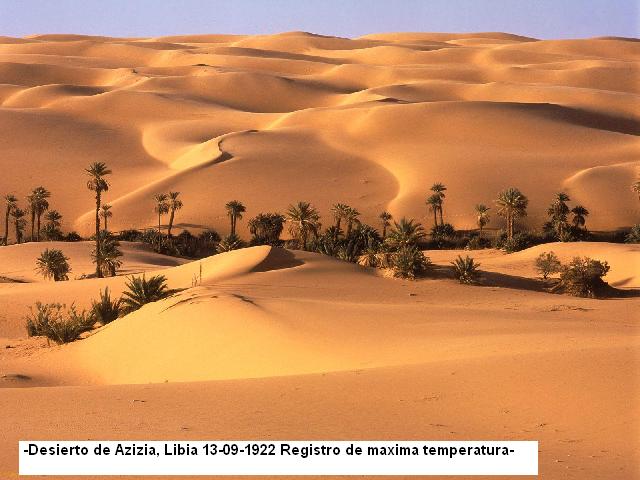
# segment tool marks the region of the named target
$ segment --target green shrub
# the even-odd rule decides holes
[[[106,287],[105,290],[100,292],[100,301],[92,301],[90,313],[97,322],[103,325],[105,325],[117,319],[120,314],[122,300],[119,298],[116,300],[112,300],[110,294],[108,287]]]
[[[415,246],[409,245],[407,246],[403,246],[391,255],[392,264],[391,265],[393,276],[403,278],[413,279],[418,275],[426,270],[430,264],[430,260]]]
[[[83,240],[81,236],[76,232],[72,231],[65,236],[64,241],[69,242],[78,242]]]
[[[572,261],[567,265],[563,267],[560,276],[560,281],[556,289],[560,290],[575,296],[595,298],[601,294],[608,284],[601,279],[607,274],[610,269],[608,263],[586,257],[574,257]]]
[[[242,248],[244,247],[244,243],[238,236],[234,234],[230,234],[222,239],[217,245],[216,250],[219,253],[223,253]]]
[[[121,311],[126,314],[139,309],[145,304],[161,300],[170,296],[176,292],[176,290],[170,290],[167,285],[165,276],[161,275],[154,276],[147,280],[144,273],[142,277],[132,277],[128,279],[126,283],[127,291],[123,292],[121,300]]]
[[[66,305],[58,303],[48,304],[44,304],[37,302],[34,309],[30,307],[30,313],[26,317],[26,325],[28,336],[44,336],[54,341],[59,344],[71,342],[79,338],[81,334],[92,329],[95,321],[92,315],[88,315],[85,311],[78,312],[73,304],[67,309]]]
[[[512,253],[526,249],[544,242],[543,238],[537,235],[527,232],[517,232],[510,240],[506,238],[500,238],[497,243],[497,247],[503,250],[507,253]]]
[[[68,280],[68,273],[72,270],[68,262],[69,258],[65,256],[61,250],[46,248],[36,260],[36,270],[46,279],[52,279],[55,281],[64,281]]]
[[[480,275],[479,268],[480,264],[476,263],[473,258],[467,256],[464,258],[460,255],[451,263],[454,267],[456,277],[462,284],[470,284],[475,283]]]
[[[536,269],[545,281],[550,275],[560,272],[562,268],[561,262],[555,254],[554,252],[543,252],[537,257],[535,261],[535,265]]]

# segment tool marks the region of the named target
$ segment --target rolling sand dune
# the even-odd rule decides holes
[[[640,478],[639,278],[640,252],[637,246],[589,242],[546,244],[511,255],[493,251],[426,251],[436,266],[429,277],[415,281],[386,278],[379,272],[313,253],[256,246],[191,262],[159,255],[137,244],[123,242],[123,265],[117,277],[92,279],[91,242],[51,243],[0,247],[0,478],[17,478],[18,439],[539,439],[542,478],[582,479]],[[275,35],[190,35],[154,38],[118,38],[75,35],[37,35],[21,39],[0,37],[0,131],[0,153],[5,173],[0,180],[0,192],[23,196],[40,184],[52,191],[51,206],[64,214],[63,229],[91,234],[94,201],[82,170],[92,161],[105,161],[114,172],[103,200],[113,205],[112,230],[155,226],[153,194],[179,190],[185,206],[176,216],[176,229],[213,229],[228,234],[227,200],[239,199],[248,207],[238,231],[246,238],[246,220],[260,212],[281,211],[298,200],[312,201],[327,222],[330,205],[340,201],[358,208],[364,221],[375,225],[380,211],[417,218],[429,228],[432,218],[424,202],[430,186],[439,180],[448,186],[444,215],[458,229],[475,228],[474,204],[491,204],[500,190],[515,185],[530,198],[529,215],[518,224],[540,229],[553,194],[562,190],[589,209],[588,229],[611,230],[637,223],[640,213],[637,197],[629,188],[639,172],[640,42],[618,38],[547,41],[503,33],[401,33],[368,35],[354,40],[293,31]],[[120,296],[130,273],[163,274],[177,294],[95,330],[68,346],[49,345],[44,338],[25,338],[24,316],[36,301],[71,303],[84,310],[105,286]],[[551,249],[564,261],[581,254],[608,261],[612,270],[605,279],[624,293],[618,299],[582,299],[546,293],[532,265],[537,255]],[[62,248],[73,268],[68,282],[45,282],[35,271],[35,258],[46,247]],[[470,254],[483,265],[482,286],[463,286],[451,277],[450,263],[459,254]],[[493,209],[490,227],[503,227]]]
[[[162,258],[126,245],[126,267],[166,274],[171,287],[188,289],[103,327],[85,339],[65,346],[46,347],[42,340],[11,338],[0,352],[1,381],[5,398],[0,411],[8,420],[0,462],[10,473],[17,462],[10,444],[19,438],[73,438],[73,431],[82,431],[83,438],[139,438],[142,427],[146,438],[436,438],[540,439],[542,471],[547,478],[609,478],[616,476],[631,478],[637,473],[638,399],[640,385],[636,371],[639,343],[636,319],[629,313],[639,308],[638,298],[605,301],[571,298],[523,287],[539,247],[510,256],[475,251],[488,275],[500,273],[484,287],[461,286],[452,279],[435,278],[414,282],[384,278],[375,272],[319,254],[254,247],[168,268],[159,264]],[[32,299],[62,299],[71,292],[83,299],[106,284],[119,293],[125,277],[102,279],[16,284],[10,298],[19,298],[19,288]],[[614,267],[638,264],[638,248],[601,244],[549,244],[563,258],[581,252],[597,256],[605,250]],[[26,262],[33,249],[26,245],[14,247],[11,257]],[[429,252],[437,266],[447,266],[446,252]],[[72,261],[80,261],[89,245],[77,244]],[[63,418],[64,430],[53,426],[52,404],[57,418]],[[5,309],[13,308],[5,295],[0,300]],[[638,286],[636,278],[625,281],[625,287]],[[202,408],[215,404],[216,414]],[[99,398],[111,398],[108,409]],[[191,287],[194,278],[201,278],[201,284]],[[58,388],[24,388],[54,385]],[[68,410],[79,401],[79,410]]]
[[[202,35],[131,39],[74,35],[37,35],[26,39],[0,38],[0,125],[13,134],[0,140],[4,161],[13,166],[27,159],[34,168],[0,179],[0,191],[14,191],[21,196],[38,183],[46,183],[70,228],[89,233],[90,194],[84,191],[83,168],[90,161],[106,161],[115,173],[107,200],[118,207],[112,226],[117,229],[154,224],[153,207],[148,197],[160,188],[182,191],[186,206],[179,219],[186,224],[205,225],[224,231],[227,225],[222,205],[233,197],[244,201],[250,215],[266,210],[283,210],[288,204],[302,199],[312,201],[324,214],[335,201],[353,201],[370,224],[385,207],[396,216],[409,215],[428,221],[424,200],[428,186],[437,180],[448,184],[447,215],[459,229],[473,227],[473,204],[490,202],[501,189],[514,184],[532,198],[528,223],[538,228],[553,193],[563,189],[592,212],[588,225],[593,229],[611,229],[635,223],[640,212],[628,187],[638,170],[638,64],[640,44],[632,39],[610,38],[552,41],[499,33],[449,34],[414,33],[378,34],[352,39],[291,32],[264,36]],[[217,138],[245,131],[257,131],[256,135],[230,136],[227,145],[235,149],[232,162],[217,163]],[[347,190],[333,176],[336,161],[349,173]],[[203,208],[197,192],[209,184],[208,208]],[[63,167],[39,176],[52,162]],[[254,185],[263,181],[275,198]],[[480,174],[487,183],[469,182]],[[87,206],[75,201],[85,195]],[[526,174],[533,168],[539,175]]]

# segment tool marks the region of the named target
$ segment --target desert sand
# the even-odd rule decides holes
[[[92,269],[89,242],[0,246],[0,335],[0,478],[17,478],[18,439],[486,439],[539,440],[541,478],[562,479],[640,478],[640,295],[640,246],[589,242],[547,244],[509,255],[493,250],[471,251],[484,273],[482,286],[461,285],[449,276],[448,265],[461,251],[426,251],[435,265],[433,275],[414,281],[386,278],[379,272],[318,254],[259,246],[193,261],[161,256],[138,244],[123,242],[124,263],[118,277],[83,279]],[[297,32],[266,36],[210,35],[128,39],[71,35],[38,35],[26,38],[0,37],[0,126],[0,153],[6,173],[0,180],[0,193],[14,192],[21,198],[40,183],[52,191],[51,205],[64,215],[64,229],[91,234],[93,200],[82,171],[92,161],[105,161],[114,172],[105,200],[113,205],[112,230],[155,225],[152,195],[170,189],[180,191],[185,204],[177,218],[178,229],[213,228],[227,234],[226,201],[239,198],[248,207],[245,218],[302,200],[313,201],[328,222],[329,206],[339,201],[359,208],[363,221],[374,224],[382,209],[432,225],[424,201],[429,185],[440,180],[448,185],[445,217],[458,228],[475,228],[474,204],[490,204],[500,190],[515,185],[530,197],[529,215],[520,225],[540,226],[552,196],[561,189],[592,212],[586,223],[591,230],[612,230],[639,222],[640,203],[629,187],[638,173],[639,41],[619,38],[547,41],[500,33],[458,34],[397,33],[346,39]],[[117,296],[124,288],[128,273],[165,274],[170,287],[184,290],[92,332],[87,338],[58,347],[41,338],[26,338],[24,316],[36,301],[73,303],[85,309],[106,285]],[[563,261],[580,254],[608,261],[612,268],[605,280],[626,294],[606,301],[547,294],[536,277],[532,262],[541,251],[555,251]],[[46,282],[34,272],[36,256],[44,246],[62,248],[73,267],[69,282]],[[245,219],[239,223],[241,236],[247,236]],[[494,214],[491,227],[502,226]]]
[[[0,139],[3,165],[9,174],[0,178],[0,192],[15,192],[21,198],[40,182],[53,192],[54,206],[64,215],[67,227],[88,235],[92,227],[91,204],[81,169],[92,161],[105,161],[115,173],[106,200],[113,205],[113,230],[155,225],[151,195],[171,189],[181,191],[185,205],[177,222],[191,229],[207,225],[221,231],[228,226],[223,204],[232,199],[241,199],[251,215],[264,211],[281,211],[297,200],[311,201],[324,215],[335,201],[356,206],[370,224],[385,207],[394,215],[430,220],[424,201],[428,187],[438,180],[448,185],[447,218],[458,228],[474,228],[473,204],[490,204],[500,190],[515,185],[531,199],[527,223],[538,228],[554,193],[561,190],[592,211],[587,225],[593,230],[609,230],[637,223],[640,207],[629,187],[638,170],[639,43],[633,39],[605,38],[542,41],[503,33],[451,34],[410,33],[373,35],[355,39],[327,37],[301,32],[262,36],[204,35],[158,38],[113,38],[72,35],[37,35],[27,38],[0,38],[0,129],[12,133]]]

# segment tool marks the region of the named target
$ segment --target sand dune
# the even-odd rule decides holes
[[[89,338],[67,345],[49,347],[40,339],[8,338],[0,352],[0,386],[7,401],[0,403],[0,413],[5,420],[0,464],[6,472],[15,472],[17,459],[12,444],[20,438],[73,438],[80,429],[86,438],[140,438],[141,428],[146,438],[328,438],[533,439],[541,441],[541,469],[553,478],[584,478],[605,479],[620,475],[633,478],[637,464],[638,386],[636,370],[638,349],[637,321],[629,312],[638,309],[638,298],[607,301],[571,298],[521,287],[539,247],[507,256],[490,251],[473,252],[488,273],[502,273],[497,282],[485,287],[470,287],[442,277],[412,282],[382,277],[370,270],[318,254],[254,247],[168,268],[159,264],[160,258],[126,244],[125,265],[164,274],[173,288],[192,287],[169,299],[149,305],[94,332]],[[31,298],[62,299],[72,293],[82,299],[107,284],[118,294],[124,277],[105,279],[19,284],[0,298],[4,309],[11,309],[21,290]],[[549,244],[563,259],[581,252],[597,257],[604,250],[621,277],[635,272],[639,252],[636,247],[606,244]],[[25,259],[33,249],[29,244],[13,247],[11,259]],[[429,252],[437,266],[446,266],[453,252]],[[89,245],[77,244],[72,261],[79,261]],[[191,284],[201,273],[203,282],[194,288]],[[638,286],[637,277],[623,286]],[[210,407],[219,411],[212,422]],[[58,388],[27,388],[54,385]]]
[[[276,35],[192,35],[155,38],[118,38],[72,35],[37,35],[24,39],[0,38],[0,123],[15,134],[0,145],[5,161],[12,165],[28,160],[37,172],[43,170],[52,156],[64,166],[65,190],[59,188],[61,177],[54,171],[45,178],[19,174],[0,179],[0,191],[24,194],[36,184],[47,183],[69,227],[88,233],[91,227],[84,214],[90,211],[90,197],[84,207],[73,201],[83,189],[82,168],[91,160],[107,161],[115,172],[108,201],[120,206],[112,225],[116,229],[153,224],[153,205],[148,197],[158,188],[181,190],[188,207],[180,214],[184,223],[227,229],[222,205],[233,197],[243,200],[250,216],[266,209],[282,211],[291,201],[310,200],[324,213],[347,192],[369,223],[385,208],[397,216],[409,215],[428,221],[424,198],[434,180],[448,184],[447,216],[459,229],[473,226],[473,204],[491,201],[502,188],[515,184],[532,198],[527,224],[538,228],[552,194],[563,188],[592,212],[588,225],[593,229],[612,229],[636,223],[640,211],[628,187],[638,170],[638,63],[640,44],[632,39],[606,38],[555,41],[498,33],[397,33],[369,35],[356,39],[328,37],[304,32],[290,32]],[[226,145],[237,150],[232,163],[215,163],[216,138],[255,129],[259,134],[230,138]],[[343,183],[333,178],[335,158],[342,170],[357,172]],[[327,188],[301,188],[289,178],[306,178]],[[199,190],[209,183],[208,209],[201,208]],[[470,178],[487,177],[487,183],[468,188]],[[265,182],[275,198],[256,187],[255,178]],[[525,174],[533,167],[540,175]]]
[[[0,247],[0,340],[0,477],[14,478],[17,467],[15,441],[26,438],[159,438],[530,439],[541,440],[541,472],[547,478],[637,478],[640,406],[637,369],[640,252],[636,246],[589,242],[546,244],[508,256],[496,251],[427,251],[436,267],[428,278],[412,281],[385,278],[378,272],[318,254],[261,247],[248,248],[192,262],[158,255],[139,245],[123,242],[124,263],[117,277],[79,279],[92,271],[90,242],[50,243]],[[112,230],[156,225],[152,195],[179,190],[185,206],[176,216],[176,230],[213,228],[228,234],[227,200],[240,199],[248,208],[238,230],[246,238],[246,220],[259,212],[280,211],[299,199],[313,202],[328,226],[330,205],[340,201],[358,208],[364,221],[375,225],[380,211],[416,218],[430,228],[432,218],[424,202],[431,184],[440,180],[448,186],[444,217],[458,228],[475,228],[474,204],[489,204],[504,187],[517,186],[530,197],[529,215],[518,224],[539,229],[554,194],[562,190],[589,209],[588,229],[612,230],[638,223],[640,203],[629,187],[638,174],[640,88],[637,81],[640,43],[633,39],[611,38],[552,41],[501,33],[388,33],[352,39],[292,32],[274,35],[189,35],[153,38],[118,38],[64,34],[0,39],[0,130],[0,153],[6,174],[0,178],[0,192],[23,196],[40,184],[52,191],[51,206],[64,214],[63,229],[92,234],[94,200],[82,171],[91,161],[105,161],[114,172],[103,201],[113,204]],[[73,303],[83,310],[106,287],[120,296],[129,273],[162,274],[179,293],[118,320],[69,345],[51,346],[42,338],[25,338],[24,316],[35,301]],[[581,254],[608,261],[612,268],[605,280],[624,291],[626,297],[602,301],[545,293],[532,265],[537,254],[551,249],[564,261]],[[35,271],[35,258],[46,247],[62,248],[73,268],[69,282],[45,282]],[[449,262],[462,252],[482,263],[483,286],[463,286],[451,277]],[[504,226],[492,209],[491,228]]]

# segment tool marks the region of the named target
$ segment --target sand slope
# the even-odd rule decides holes
[[[637,471],[639,403],[637,364],[639,352],[638,297],[602,301],[555,295],[533,290],[530,264],[540,247],[507,256],[491,251],[472,252],[495,277],[483,287],[464,286],[441,274],[415,282],[384,278],[371,270],[318,254],[254,247],[167,268],[155,258],[146,258],[144,267],[167,276],[170,286],[187,290],[116,321],[73,344],[47,347],[43,340],[4,340],[11,348],[0,348],[0,385],[4,402],[0,402],[4,435],[0,466],[11,479],[17,469],[14,442],[21,438],[76,438],[78,430],[87,438],[139,438],[142,429],[146,439],[257,438],[535,439],[541,441],[541,471],[547,478],[634,478]],[[120,290],[125,277],[103,279],[2,285],[13,289],[12,296],[0,297],[4,309],[12,310],[10,300],[38,286],[43,297],[58,298],[73,294],[83,298],[104,285]],[[582,252],[598,257],[605,247],[614,269],[637,261],[637,249],[619,244],[547,244],[564,259]],[[441,269],[449,263],[445,252],[428,252]],[[31,245],[14,246],[13,258],[30,255]],[[128,265],[141,260],[133,245],[127,245]],[[78,256],[88,246],[78,244]],[[27,388],[53,385],[57,388]],[[195,275],[199,284],[191,287]]]
[[[263,211],[284,210],[289,203],[310,200],[325,214],[334,202],[349,202],[362,211],[364,220],[373,224],[378,213],[386,208],[396,216],[409,215],[431,223],[424,202],[429,186],[437,180],[449,185],[446,216],[458,228],[472,228],[474,203],[491,203],[499,190],[514,184],[531,198],[529,225],[539,228],[546,208],[555,191],[564,190],[592,212],[587,225],[593,229],[612,229],[638,222],[640,207],[629,187],[638,170],[638,67],[640,44],[632,39],[611,38],[553,41],[489,32],[471,34],[401,33],[371,35],[356,39],[337,38],[298,32],[256,36],[206,35],[132,39],[73,35],[37,35],[26,39],[0,38],[0,128],[13,134],[0,139],[0,153],[11,174],[0,179],[0,193],[15,192],[21,197],[41,182],[53,191],[52,205],[65,215],[65,228],[90,233],[92,197],[85,187],[82,169],[89,161],[105,161],[113,168],[112,187],[105,199],[114,205],[113,229],[154,225],[152,195],[162,190],[181,190],[185,204],[176,221],[189,229],[211,226],[225,233],[228,228],[223,205],[234,197],[246,203],[249,217]],[[494,216],[492,226],[499,227],[502,221]]]

